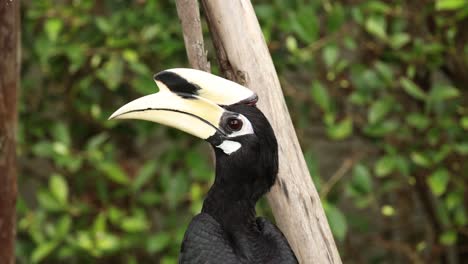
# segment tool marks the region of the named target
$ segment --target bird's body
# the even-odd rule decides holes
[[[193,218],[185,234],[181,249],[179,264],[214,264],[221,263],[258,264],[263,263],[280,264],[298,263],[296,258],[287,241],[279,229],[265,218],[257,218],[255,210],[256,203],[275,183],[278,170],[278,146],[273,130],[265,116],[255,105],[257,98],[255,94],[244,87],[213,75],[193,70],[175,69],[155,75],[155,79],[162,92],[137,99],[122,107],[114,113],[111,117],[144,119],[173,126],[205,139],[213,146],[216,158],[216,173],[215,180],[203,204],[202,212]]]
[[[254,219],[250,226],[251,230],[247,232],[236,231],[235,235],[230,235],[232,231],[227,231],[216,220],[206,213],[201,213],[194,218],[187,229],[182,245],[179,263],[187,264],[212,263],[239,264],[261,263],[280,264],[298,263],[286,240],[280,231],[270,222],[267,219],[259,217]]]

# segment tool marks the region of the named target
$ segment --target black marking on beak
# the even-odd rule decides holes
[[[139,109],[128,111],[117,116],[113,117],[114,118],[115,118],[122,115],[134,112],[141,112],[153,110],[156,111],[168,111],[175,112],[188,115],[200,120],[201,121],[207,124],[212,127],[218,132],[215,133],[220,133],[221,135],[226,136],[226,134],[217,127],[212,124],[206,120],[194,114],[187,112],[175,109],[163,108],[146,108],[142,109]]]
[[[198,90],[200,90],[199,86],[188,81],[179,75],[173,72],[169,71],[163,71],[158,73],[153,76],[154,80],[162,83],[167,86],[168,89],[186,99],[194,98],[190,96],[188,97],[183,97],[186,95],[198,95]]]

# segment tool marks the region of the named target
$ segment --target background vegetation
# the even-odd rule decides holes
[[[254,5],[279,74],[292,116],[315,184],[319,191],[344,263],[460,263],[468,258],[468,36],[468,3],[464,0],[422,0],[412,1],[356,0],[318,1],[296,0],[253,0]],[[192,216],[197,213],[214,176],[207,145],[181,132],[147,122],[110,122],[106,119],[115,109],[131,99],[156,91],[151,74],[167,68],[187,66],[182,35],[173,1],[165,0],[102,1],[82,0],[22,1],[22,29],[23,55],[19,139],[21,197],[18,202],[17,263],[176,263],[181,239]],[[267,204],[263,201],[257,210],[262,214],[270,214]]]

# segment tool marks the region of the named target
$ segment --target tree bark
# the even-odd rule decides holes
[[[176,0],[177,13],[181,23],[187,55],[190,64],[192,68],[198,69],[203,71],[210,72],[210,64],[207,58],[207,53],[204,47],[204,43],[201,23],[200,18],[199,7],[198,0]]]
[[[20,33],[19,0],[7,0],[0,3],[0,246],[0,263],[11,264],[15,262],[15,253],[14,249],[15,241],[15,206],[17,193],[16,178],[16,155],[15,146],[17,119],[17,92],[19,84],[19,66],[20,68],[19,53],[20,52],[19,43]]]
[[[275,69],[252,5],[249,0],[202,0],[205,15],[207,19],[221,69],[226,77],[248,87],[256,92],[259,96],[259,107],[269,119],[272,125],[279,143],[279,173],[277,181],[268,195],[268,199],[278,225],[288,240],[300,263],[342,263],[317,192],[312,182],[289,114]]]

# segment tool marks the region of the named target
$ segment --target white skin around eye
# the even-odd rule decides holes
[[[229,137],[234,137],[251,134],[254,134],[254,131],[252,126],[249,120],[244,116],[240,114],[239,114],[238,118],[243,122],[243,124],[242,128],[238,131],[232,132],[232,133],[227,136]]]

